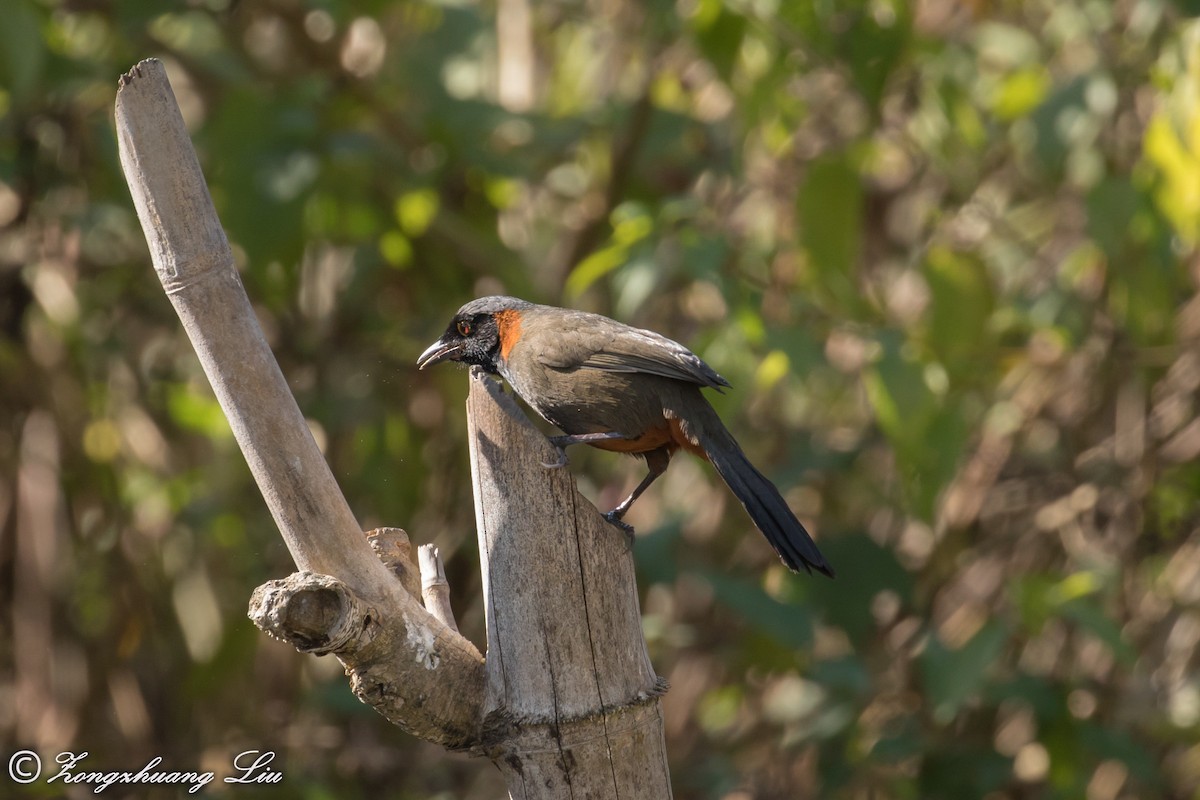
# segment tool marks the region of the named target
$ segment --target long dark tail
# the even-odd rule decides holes
[[[713,430],[714,426],[706,424],[707,431],[699,436],[699,444],[717,471],[741,502],[751,518],[790,569],[798,573],[802,568],[811,574],[814,569],[830,577],[834,576],[834,571],[817,547],[804,527],[792,512],[777,488],[747,458],[737,443],[718,421],[720,432]]]

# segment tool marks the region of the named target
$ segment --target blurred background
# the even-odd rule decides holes
[[[135,770],[158,754],[170,768],[223,770],[242,749],[274,750],[285,781],[256,797],[493,799],[504,790],[491,764],[419,743],[356,701],[334,659],[302,656],[258,633],[244,616],[253,587],[292,571],[290,560],[156,277],[118,164],[112,113],[117,77],[145,56],[164,60],[267,337],[363,528],[394,524],[442,548],[463,633],[485,644],[464,420],[467,373],[447,367],[418,374],[412,362],[466,299],[497,291],[601,312],[686,342],[735,386],[712,400],[753,459],[777,482],[839,572],[837,581],[789,575],[708,467],[682,457],[630,512],[650,656],[672,686],[664,707],[677,798],[1200,798],[1200,416],[1200,25],[1196,0],[847,0],[572,0],[442,0],[4,0],[0,63],[0,750],[89,751],[88,768]],[[608,509],[645,474],[640,461],[577,451],[571,461],[584,493]],[[19,787],[0,772],[0,795],[58,796],[62,785]],[[249,790],[212,785],[212,797]]]

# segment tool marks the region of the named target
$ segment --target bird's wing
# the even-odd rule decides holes
[[[681,344],[651,331],[629,327],[600,316],[601,325],[595,319],[583,321],[584,324],[560,326],[556,333],[554,349],[540,355],[541,362],[547,366],[558,369],[586,368],[625,373],[641,372],[696,384],[718,390],[731,385],[701,359]]]

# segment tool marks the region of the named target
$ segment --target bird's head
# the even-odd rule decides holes
[[[489,296],[474,300],[461,307],[451,320],[442,337],[429,346],[417,359],[418,369],[447,360],[478,366],[493,374],[498,373],[497,362],[504,358],[520,334],[520,321],[522,312],[533,307],[531,303],[508,296]]]

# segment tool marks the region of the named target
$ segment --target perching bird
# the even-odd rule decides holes
[[[701,392],[702,386],[720,390],[731,385],[685,346],[653,332],[631,327],[600,315],[531,303],[512,297],[490,295],[465,304],[454,316],[442,337],[423,352],[417,362],[419,369],[448,359],[479,366],[491,374],[499,374],[525,402],[566,435],[550,438],[560,451],[560,466],[566,463],[564,447],[582,442],[606,450],[642,455],[650,472],[626,499],[604,517],[628,531],[632,530],[621,520],[632,504],[667,467],[671,456],[681,448],[711,462],[790,570],[816,570],[831,577],[835,573],[776,488],[748,459]]]

